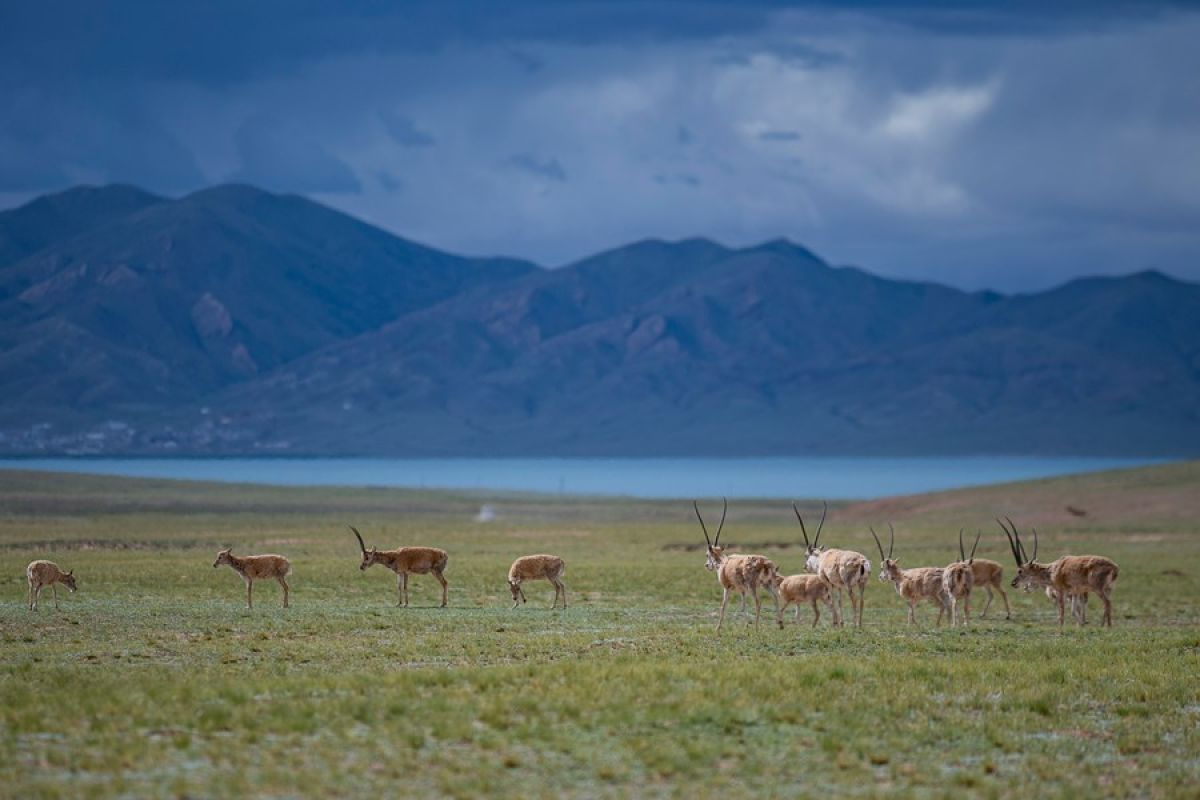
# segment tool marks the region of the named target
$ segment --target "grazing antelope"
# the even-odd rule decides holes
[[[974,584],[976,588],[982,587],[987,592],[987,600],[980,615],[981,618],[985,616],[993,600],[993,589],[999,593],[1004,603],[1006,614],[1006,619],[1011,619],[1011,612],[1006,593],[1002,590],[1003,574],[1003,568],[1001,564],[989,559],[976,558],[972,565]]]
[[[813,628],[817,627],[820,615],[818,602],[823,602],[829,610],[832,617],[836,618],[834,611],[833,601],[829,586],[820,576],[812,574],[799,574],[786,577],[775,575],[774,582],[781,604],[780,614],[792,603],[796,603],[795,622],[799,624],[803,605],[810,602],[814,613]]]
[[[726,555],[719,542],[727,511],[727,501],[724,501],[722,517],[715,539],[710,539],[704,521],[694,500],[693,506],[707,542],[707,552],[706,569],[715,572],[723,591],[723,595],[716,632],[720,633],[730,593],[736,592],[744,596],[747,592],[752,594],[755,604],[755,627],[759,624],[761,609],[761,600],[757,590],[761,585],[774,599],[777,615],[777,622],[782,629],[782,613],[774,579],[779,574],[773,561],[762,556],[738,554]]]
[[[920,601],[927,600],[937,605],[939,610],[936,624],[940,626],[943,617],[949,609],[949,599],[946,594],[943,578],[944,568],[936,567],[924,567],[905,569],[899,568],[897,560],[892,557],[894,552],[894,530],[889,522],[890,538],[888,551],[885,556],[880,540],[872,528],[870,529],[879,549],[881,560],[879,579],[893,584],[898,594],[908,602],[908,620],[910,624],[916,625],[915,609]]]
[[[29,592],[28,608],[32,611],[37,610],[41,592],[47,585],[51,587],[56,609],[60,608],[57,595],[57,583],[63,583],[72,594],[77,590],[77,583],[72,571],[64,572],[53,562],[45,560],[36,560],[29,563],[26,569]]]
[[[377,563],[387,567],[397,574],[398,606],[408,606],[408,574],[432,574],[440,582],[442,589],[441,607],[445,608],[447,603],[448,584],[443,574],[448,562],[448,553],[440,548],[422,547],[402,547],[392,550],[379,550],[374,547],[368,549],[358,531],[352,526],[348,526],[357,538],[362,554],[360,570],[364,570]]]
[[[962,598],[964,624],[969,622],[969,606],[970,596],[974,586],[974,576],[973,563],[980,536],[976,538],[970,556],[966,554],[963,542],[962,529],[959,531],[960,560],[945,566],[943,574],[943,583],[950,607],[952,627],[958,623],[958,601]]]
[[[252,609],[252,588],[254,580],[267,579],[276,579],[283,590],[283,608],[289,608],[289,586],[285,577],[291,574],[292,568],[290,562],[286,557],[275,554],[269,554],[239,557],[233,555],[230,548],[219,551],[212,567],[216,568],[223,564],[228,565],[243,578],[246,586],[247,609]]]
[[[1094,555],[1073,556],[1067,555],[1047,564],[1037,563],[1038,538],[1034,529],[1034,550],[1032,558],[1027,556],[1015,525],[1006,517],[1009,527],[996,520],[1005,532],[1019,571],[1011,584],[1015,588],[1023,588],[1028,591],[1034,588],[1049,587],[1054,588],[1060,628],[1064,623],[1066,597],[1071,597],[1073,615],[1079,603],[1079,613],[1075,615],[1078,623],[1083,624],[1085,596],[1093,592],[1099,596],[1104,604],[1103,624],[1112,627],[1112,606],[1110,594],[1119,573],[1118,565],[1108,558]]]
[[[864,555],[855,551],[835,549],[824,549],[819,546],[819,540],[827,512],[827,504],[825,504],[820,524],[813,540],[809,541],[802,517],[794,502],[792,506],[801,528],[806,546],[806,569],[820,576],[836,594],[837,601],[834,616],[834,625],[843,625],[842,589],[846,590],[850,598],[856,626],[861,628],[865,599],[865,591],[870,573],[870,562]]]
[[[561,593],[564,610],[567,606],[565,586],[561,579],[565,571],[565,562],[561,557],[543,554],[520,557],[513,562],[508,573],[508,581],[514,602],[513,608],[527,601],[520,584],[527,580],[545,579],[554,585],[555,595],[551,608],[556,608]]]

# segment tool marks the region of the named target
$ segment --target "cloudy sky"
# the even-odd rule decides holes
[[[97,3],[48,1],[3,4],[0,21],[0,208],[78,183],[129,182],[173,196],[226,180],[305,194],[405,236],[460,253],[524,255],[550,267],[639,238],[706,236],[734,246],[787,236],[835,263],[858,265],[882,274],[943,281],[967,288],[1037,289],[1080,275],[1156,269],[1200,281],[1200,8],[1184,4],[1014,3],[830,3],[577,0],[488,2],[320,3],[291,0]]]

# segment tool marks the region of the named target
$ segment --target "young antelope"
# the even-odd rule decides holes
[[[56,609],[60,609],[56,587],[58,583],[64,584],[72,594],[78,587],[72,571],[64,572],[53,562],[45,560],[35,560],[28,565],[26,571],[29,589],[28,608],[32,611],[37,611],[41,591],[47,586],[51,587]]]
[[[289,586],[285,577],[291,574],[292,568],[289,560],[283,556],[275,554],[268,554],[239,557],[233,555],[230,547],[219,552],[213,564],[214,569],[224,564],[229,566],[242,577],[245,583],[247,608],[252,610],[252,588],[254,580],[273,579],[278,580],[283,592],[283,608],[289,608]]]
[[[543,579],[547,580],[555,587],[555,596],[551,608],[556,608],[561,594],[563,608],[567,608],[566,592],[562,577],[565,572],[565,562],[561,557],[545,554],[522,556],[513,562],[508,573],[508,582],[514,603],[512,608],[516,608],[518,604],[527,602],[521,586],[524,581]]]
[[[818,602],[824,603],[833,618],[834,612],[833,599],[828,585],[819,575],[809,574],[799,574],[784,577],[775,575],[774,582],[781,605],[781,613],[792,603],[796,603],[795,622],[799,625],[803,604],[811,603],[814,615],[812,624],[814,628],[818,625],[820,614]]]

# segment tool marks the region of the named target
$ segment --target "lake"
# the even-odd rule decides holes
[[[863,499],[1161,463],[1153,459],[1020,457],[977,457],[877,458],[848,457],[778,458],[502,458],[388,459],[366,458],[90,459],[0,459],[0,469],[28,469],[143,477],[288,485],[377,486],[535,492],[660,498],[715,497]]]

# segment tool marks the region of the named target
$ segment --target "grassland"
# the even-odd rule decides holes
[[[307,490],[0,472],[0,797],[217,796],[715,796],[1106,796],[1195,797],[1200,783],[1200,463],[833,506],[824,540],[876,556],[865,525],[894,522],[901,564],[947,563],[960,525],[986,531],[980,554],[1010,563],[993,516],[1003,513],[1042,532],[1042,555],[1099,551],[1120,562],[1115,629],[1056,627],[1044,596],[1012,593],[1014,620],[996,611],[962,631],[933,627],[932,608],[921,609],[922,627],[910,629],[894,590],[871,578],[864,630],[750,627],[743,616],[713,636],[719,589],[694,546],[701,537],[687,503],[488,496],[499,517],[488,525],[471,521],[482,496],[384,490]],[[437,610],[437,582],[413,578],[413,607],[397,609],[394,577],[378,567],[361,573],[348,521],[380,544],[427,543],[450,550],[451,608]],[[799,532],[782,502],[734,502],[724,539],[771,555],[787,573],[800,570]],[[283,552],[294,562],[293,607],[283,611],[275,585],[259,584],[254,611],[244,610],[240,579],[211,565],[217,548],[231,544],[240,552]],[[511,611],[504,576],[513,556],[543,550],[566,557],[570,609],[551,612],[549,584],[532,584],[529,606]],[[39,556],[76,570],[81,590],[33,614],[25,609],[24,565]]]

